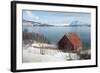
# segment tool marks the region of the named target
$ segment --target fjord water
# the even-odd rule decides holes
[[[53,27],[44,26],[44,27],[37,26],[35,27],[27,27],[29,33],[30,32],[36,32],[42,34],[53,44],[57,44],[57,43],[64,35],[65,34],[68,32],[75,32],[80,38],[82,42],[84,48],[86,48],[90,49],[91,43],[91,27],[85,26],[71,26],[73,27],[69,26],[64,26],[66,27],[58,26],[53,26],[55,27],[51,26]]]

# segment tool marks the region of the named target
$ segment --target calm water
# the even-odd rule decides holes
[[[30,32],[38,32],[44,34],[44,37],[45,35],[47,39],[52,43],[57,44],[58,41],[63,37],[65,33],[70,32],[75,32],[80,38],[82,42],[84,48],[90,48],[90,43],[91,39],[90,41],[91,37],[91,34],[90,36],[91,32],[90,27],[84,26],[80,27],[76,26],[78,27],[48,27],[44,26],[46,27],[27,27],[29,33]],[[23,30],[25,28],[24,26]]]

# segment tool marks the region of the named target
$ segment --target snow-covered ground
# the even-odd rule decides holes
[[[62,52],[63,51],[57,50],[57,49],[49,49],[49,48],[36,48],[36,44],[32,44],[32,45],[26,48],[25,47],[23,48],[23,63],[27,63],[27,62],[50,62],[50,61],[54,61],[55,62],[55,61],[66,61],[71,59],[71,60],[76,60],[79,59],[79,56],[76,53],[64,53],[64,52]],[[37,44],[38,45],[37,47],[39,47],[39,45]],[[33,45],[35,45],[33,46]],[[50,45],[49,46],[50,47]],[[46,46],[47,46],[47,45]],[[53,45],[52,46],[53,46]],[[35,46],[35,47],[34,46]]]

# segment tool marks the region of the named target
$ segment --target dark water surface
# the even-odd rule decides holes
[[[27,26],[28,32],[35,32],[42,33],[51,43],[56,44],[57,44],[58,41],[63,37],[65,33],[70,32],[75,32],[80,38],[82,42],[84,48],[86,48],[90,49],[91,41],[91,27],[85,26],[81,26],[83,27],[78,26],[74,27],[76,26],[72,27],[50,27],[44,26],[46,27],[41,27],[35,26],[37,27],[28,27]],[[23,29],[25,29],[24,27]]]

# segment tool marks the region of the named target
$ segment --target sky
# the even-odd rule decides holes
[[[78,21],[80,23],[91,24],[91,14],[90,13],[86,13],[72,12],[61,12],[47,11],[43,11],[29,10],[23,10],[23,18],[24,20],[33,21],[44,23],[54,25],[60,25],[58,24],[63,25],[69,25],[73,22]]]

